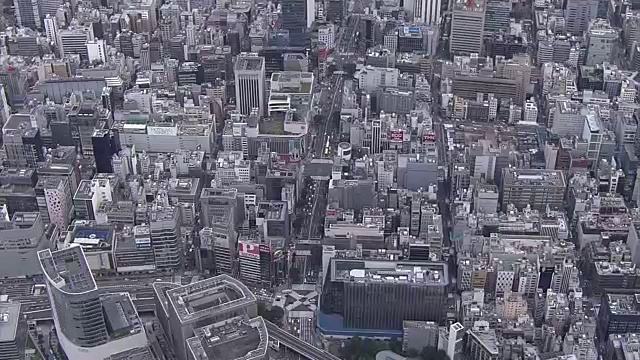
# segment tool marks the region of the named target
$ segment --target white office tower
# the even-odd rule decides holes
[[[315,0],[305,0],[306,2],[306,24],[307,29],[311,28],[315,19],[316,10],[315,3],[316,5]]]
[[[191,24],[190,24],[186,26],[186,35],[187,45],[190,46],[195,46],[196,44],[197,31],[195,26]]]
[[[44,24],[46,37],[49,43],[58,44],[58,35],[59,30],[58,28],[57,19],[51,15],[47,14],[44,20]]]
[[[318,28],[318,41],[325,44],[326,45],[328,49],[333,49],[335,46],[335,35],[334,28],[332,24],[322,26]]]
[[[463,350],[465,329],[463,325],[458,322],[457,323],[451,324],[448,329],[441,327],[440,329],[438,345],[438,349],[445,351],[449,359],[454,360],[459,359],[459,355],[457,356],[455,354],[461,354]]]
[[[244,53],[237,56],[234,68],[235,78],[236,108],[242,115],[250,115],[253,109],[258,109],[258,113],[262,116],[265,110],[265,59],[253,53]]]
[[[94,39],[93,29],[90,25],[86,27],[71,27],[68,29],[63,29],[59,31],[59,39],[58,46],[59,44],[60,57],[71,54],[79,54],[83,58],[87,58],[87,43]]]
[[[106,64],[107,60],[106,53],[106,45],[105,41],[100,39],[96,39],[87,43],[87,50],[89,62],[94,63],[92,62],[97,62],[101,63]]]
[[[450,52],[453,54],[470,54],[474,53],[481,54],[483,45],[483,36],[485,17],[485,5],[484,0],[456,0],[453,6],[452,17],[450,43]]]
[[[414,18],[415,22],[428,24],[429,25],[438,25],[441,20],[441,0],[415,0],[414,9]]]
[[[533,122],[533,123],[537,122],[538,110],[537,106],[533,100],[527,100],[525,104],[524,115],[524,121],[527,122]]]
[[[52,314],[60,344],[69,359],[105,359],[113,355],[136,349],[144,349],[149,345],[141,322],[130,298],[127,293],[111,294],[100,294],[81,246],[73,245],[71,247],[56,251],[42,250],[37,254],[44,275],[52,310]]]

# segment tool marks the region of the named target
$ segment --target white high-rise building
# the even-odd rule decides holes
[[[430,25],[438,25],[441,20],[441,12],[442,0],[416,0],[413,9],[406,9],[412,11],[413,10],[415,22],[424,23]]]
[[[333,49],[335,46],[335,34],[333,25],[327,25],[325,26],[321,26],[318,30],[318,41],[325,44],[326,45],[328,49]]]
[[[51,15],[47,14],[44,20],[44,24],[46,37],[47,39],[50,43],[54,43],[56,46],[58,43],[58,28],[57,19]]]
[[[524,115],[524,121],[529,122],[537,122],[538,113],[538,109],[534,101],[532,100],[527,100],[525,104]]]
[[[307,29],[311,28],[315,20],[316,10],[315,4],[316,4],[315,0],[306,0],[306,21]]]
[[[78,27],[60,30],[58,34],[59,39],[58,43],[61,57],[70,54],[78,54],[84,59],[87,55],[87,43],[94,39],[93,28],[90,26],[86,27]]]
[[[457,322],[453,324],[451,324],[449,328],[440,328],[439,334],[438,349],[446,352],[449,359],[457,359],[456,354],[460,354],[463,350],[464,342],[464,335],[466,331],[464,327],[461,323]]]
[[[60,344],[69,359],[104,359],[116,354],[146,347],[148,343],[145,332],[131,299],[127,293],[111,294],[100,294],[81,245],[75,244],[59,251],[43,250],[37,254],[44,277],[51,306],[51,311]]]
[[[237,56],[235,64],[235,81],[236,103],[236,109],[240,111],[243,115],[249,115],[253,109],[258,109],[258,114],[263,115],[265,111],[265,58],[252,53],[244,53]]]
[[[196,28],[194,25],[190,24],[186,26],[186,37],[187,45],[191,46],[195,46],[196,44]]]
[[[105,40],[96,39],[87,43],[87,50],[89,62],[94,62],[94,61],[102,63],[107,63]]]

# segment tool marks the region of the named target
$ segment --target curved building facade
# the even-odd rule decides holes
[[[68,341],[79,347],[93,347],[104,344],[108,341],[107,327],[103,315],[99,292],[80,246],[75,246],[59,251],[43,250],[38,253],[38,257],[47,282],[47,287],[52,307],[52,313],[59,334]]]
[[[139,318],[128,294],[113,294],[101,296],[92,274],[81,246],[75,245],[58,251],[44,250],[38,252],[38,259],[45,277],[52,310],[52,314],[59,340],[62,347],[69,359],[103,359],[122,351],[145,347],[148,343]]]

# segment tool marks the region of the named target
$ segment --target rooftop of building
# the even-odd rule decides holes
[[[76,191],[74,195],[74,200],[91,200],[95,194],[94,189],[95,184],[92,180],[88,180],[84,179],[86,180],[81,180]],[[102,187],[106,185],[103,180]]]
[[[31,136],[35,136],[38,131],[38,127],[34,125],[31,119],[31,115],[17,114],[12,114],[4,125],[3,128],[3,136],[15,136],[19,135],[27,137]]]
[[[622,294],[616,293],[607,293],[605,296],[606,301],[610,310],[611,314],[616,315],[640,315],[640,310],[639,306],[640,302],[640,294],[630,294],[626,293]]]
[[[24,229],[33,227],[36,222],[40,219],[40,213],[32,212],[15,212],[9,221],[4,221],[0,222],[0,230],[15,229]],[[8,214],[5,208],[0,208],[0,217],[3,219],[8,219]]]
[[[121,201],[106,201],[101,203],[97,211],[103,213],[111,214],[120,213],[119,215],[132,214],[136,209],[136,205],[133,201],[127,200],[123,200]]]
[[[115,234],[114,226],[110,225],[100,225],[93,221],[81,220],[75,220],[67,229],[68,234],[67,245],[74,244],[80,245],[85,252],[102,251],[111,251]]]
[[[187,344],[191,352],[194,359],[201,360],[246,360],[265,357],[268,350],[268,339],[267,330],[263,319],[260,317],[249,319],[240,316],[227,321],[223,321],[194,330],[195,336],[187,340]]]
[[[393,261],[370,260],[354,259],[342,259],[332,258],[332,280],[336,281],[353,282],[388,283],[421,285],[426,286],[444,286],[449,283],[448,274],[448,269],[445,263],[433,262]]]
[[[0,295],[0,343],[7,342],[11,342],[16,340],[17,334],[18,324],[20,320],[19,316],[21,307],[20,303],[8,301],[7,295]]]
[[[68,175],[73,172],[74,168],[72,164],[61,163],[49,162],[43,162],[38,164],[38,174],[51,175]]]
[[[101,295],[101,300],[104,316],[110,330],[110,338],[117,339],[129,336],[129,335],[143,331],[142,323],[134,306],[131,298],[128,293],[110,293]]]
[[[616,352],[619,351],[623,353],[624,359],[636,359],[640,358],[640,333],[627,333],[623,334],[609,334],[609,342],[612,346]]]
[[[274,72],[271,76],[271,93],[286,94],[312,94],[314,79],[313,73],[307,72],[283,71],[285,72]]]
[[[6,167],[8,168],[3,168],[0,172],[0,178],[10,178],[29,179],[33,177],[34,175],[34,170],[32,169],[18,168],[10,167]]]
[[[287,215],[287,202],[281,201],[270,201],[266,202],[262,202],[258,203],[257,217],[262,218],[266,220],[284,220]]]
[[[151,226],[153,231],[154,223],[170,221],[175,222],[178,218],[180,214],[180,210],[178,207],[169,205],[170,206],[164,206],[155,202],[151,206],[149,213],[150,221]]]
[[[587,211],[579,214],[578,223],[581,227],[583,232],[594,230],[599,233],[603,231],[621,231],[627,233],[632,223],[632,218],[630,214],[626,213],[618,213],[607,216],[603,216],[597,213]]]
[[[203,188],[201,195],[201,198],[219,198],[236,199],[238,191],[232,188],[228,189],[208,188]]]
[[[427,329],[438,329],[438,324],[432,321],[422,321],[404,320],[403,323],[403,328],[408,328]]]
[[[557,188],[561,186],[564,190],[566,184],[564,175],[561,170],[526,169],[506,168],[505,167],[503,175],[503,181],[505,185],[514,186],[540,186]]]
[[[77,245],[73,245],[65,249],[54,251],[47,249],[38,252],[38,257],[44,273],[53,286],[66,293],[73,294],[77,294],[98,289],[85,257],[82,247]]]
[[[625,276],[630,274],[633,275],[640,274],[640,270],[636,268],[635,264],[631,262],[615,262],[601,261],[597,261],[594,265],[598,275],[616,275]]]
[[[155,360],[156,358],[151,349],[147,346],[142,346],[144,347],[139,347],[127,350],[110,355],[109,357],[104,359],[105,360]]]
[[[301,134],[289,132],[285,129],[285,124],[291,124],[298,123],[304,126],[307,118],[304,111],[297,111],[293,109],[295,105],[291,103],[292,109],[285,111],[279,111],[271,113],[269,117],[263,118],[259,123],[259,135],[282,136],[300,136]],[[302,108],[305,104],[300,104]]]
[[[55,176],[56,177],[50,176],[41,176],[38,180],[36,187],[47,190],[55,190],[57,189],[64,190],[68,182],[66,178]]]
[[[486,351],[493,355],[499,355],[498,340],[496,334],[495,329],[486,329],[482,331],[477,331],[471,330],[467,333],[471,336],[483,346]]]
[[[134,226],[124,226],[121,231],[116,234],[114,242],[114,254],[132,251],[141,251],[144,249],[151,250],[150,229],[148,225],[138,225]]]
[[[422,38],[422,31],[420,26],[414,25],[409,25],[411,26],[406,26],[400,27],[399,36],[407,38]]]
[[[265,65],[265,61],[264,57],[261,57],[256,54],[248,54],[244,53],[237,56],[236,61],[234,65],[234,71],[258,71],[263,70]]]
[[[235,305],[248,304],[256,301],[256,298],[246,286],[237,280],[227,275],[220,275],[211,278],[166,291],[166,295],[171,306],[177,314],[179,319],[182,323],[191,322],[201,317],[223,313],[229,309],[233,309]]]

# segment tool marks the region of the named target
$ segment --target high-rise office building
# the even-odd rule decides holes
[[[46,209],[46,217],[48,223],[55,224],[61,230],[65,229],[71,220],[73,212],[71,189],[67,178],[59,177],[41,177],[36,187],[37,192],[41,186]],[[45,212],[41,210],[41,215]]]
[[[95,160],[96,170],[99,173],[113,173],[112,158],[113,154],[117,153],[117,149],[115,149],[113,137],[110,130],[106,129],[96,129],[92,137],[92,142],[93,152]]]
[[[14,4],[16,19],[17,24],[22,27],[27,27],[33,29],[41,29],[41,20],[40,9],[38,0],[14,0]]]
[[[213,224],[213,216],[224,217],[228,217],[231,212],[235,219],[233,223],[235,225],[241,223],[244,219],[244,199],[240,193],[239,195],[237,189],[230,188],[226,189],[204,188],[202,191],[200,196],[201,216],[200,216],[203,227],[211,227]]]
[[[181,223],[180,209],[172,206],[168,206],[168,200],[163,206],[159,206],[156,202],[149,212],[150,220],[149,225],[152,245],[154,252],[156,268],[160,270],[181,269],[183,265],[183,251],[181,231]],[[161,194],[160,197],[166,197],[166,194]]]
[[[326,3],[326,19],[331,22],[338,23],[342,21],[345,15],[346,9],[346,5],[344,0],[328,0]]]
[[[484,28],[484,35],[503,31],[504,32],[509,33],[510,25],[510,20],[511,2],[503,0],[488,0],[486,3],[486,8]]]
[[[343,317],[346,328],[402,330],[404,320],[409,319],[424,321],[444,322],[449,281],[447,264],[439,262],[422,262],[377,260],[362,258],[330,258],[322,294],[321,309],[323,314],[337,314]],[[376,294],[385,294],[385,296],[376,296]]]
[[[453,5],[450,42],[450,52],[453,54],[468,54],[475,53],[480,54],[482,51],[483,37],[485,18],[485,4],[484,0],[457,0]]]
[[[289,31],[289,45],[299,47],[309,47],[309,38],[308,29],[311,25],[314,19],[315,6],[313,0],[282,0],[281,5],[282,10],[281,17],[281,28]]]
[[[406,9],[414,12],[414,18],[416,22],[423,23],[429,25],[437,25],[441,22],[442,6],[442,0],[416,0],[415,3],[411,3],[414,5],[414,9]]]
[[[57,20],[53,15],[47,14],[44,19],[44,23],[45,33],[47,40],[51,43],[57,45],[58,41],[58,34],[59,30]]]
[[[44,160],[42,138],[38,127],[29,115],[17,114],[12,114],[3,128],[2,138],[4,145],[4,164],[16,167],[36,167],[37,163]]]
[[[265,110],[265,59],[255,54],[245,54],[238,55],[234,66],[235,78],[236,108],[244,115],[249,115],[254,109],[258,109],[258,114],[263,115]]]
[[[588,30],[590,21],[596,18],[598,10],[599,0],[567,0],[565,14],[566,30],[576,36],[580,36]]]
[[[58,35],[59,38],[58,43],[61,57],[70,54],[78,54],[83,59],[88,59],[87,43],[94,40],[93,28],[90,25],[85,27],[78,27],[59,30]]]
[[[44,18],[48,15],[55,17],[57,13],[59,8],[63,5],[63,0],[46,0],[48,1],[41,0],[37,0],[39,7],[39,12],[40,18]]]
[[[52,306],[52,313],[64,351],[73,347],[88,348],[102,345],[108,342],[107,326],[103,316],[99,292],[81,246],[75,246],[67,249],[57,251],[45,250],[38,253],[39,260],[48,286],[48,292]]]
[[[55,251],[43,250],[37,254],[47,287],[47,291],[51,304],[52,314],[60,344],[69,359],[104,359],[112,355],[136,349],[147,350],[148,342],[140,319],[129,295],[125,293],[111,294],[100,294],[84,253],[80,245],[72,245],[64,249]]]
[[[205,227],[199,232],[200,238],[199,266],[202,271],[208,271],[220,274],[233,274],[233,263],[236,256],[236,249],[237,235],[235,227],[228,225],[234,223],[233,212],[230,212],[222,216],[212,216],[212,227]]]
[[[610,335],[615,334],[636,333],[640,332],[640,295],[632,290],[627,291],[610,289],[602,295],[601,307],[598,313],[596,336],[599,344],[606,344]]]
[[[586,66],[592,66],[608,62],[612,62],[614,54],[615,56],[614,47],[616,46],[619,35],[618,30],[614,28],[610,25],[608,20],[598,19],[590,22],[588,31],[586,35],[587,41]]]
[[[504,168],[502,178],[502,209],[505,210],[510,203],[521,209],[529,206],[533,209],[545,211],[548,205],[552,209],[562,208],[564,203],[564,196],[566,185],[564,173],[560,170],[526,169]]]

